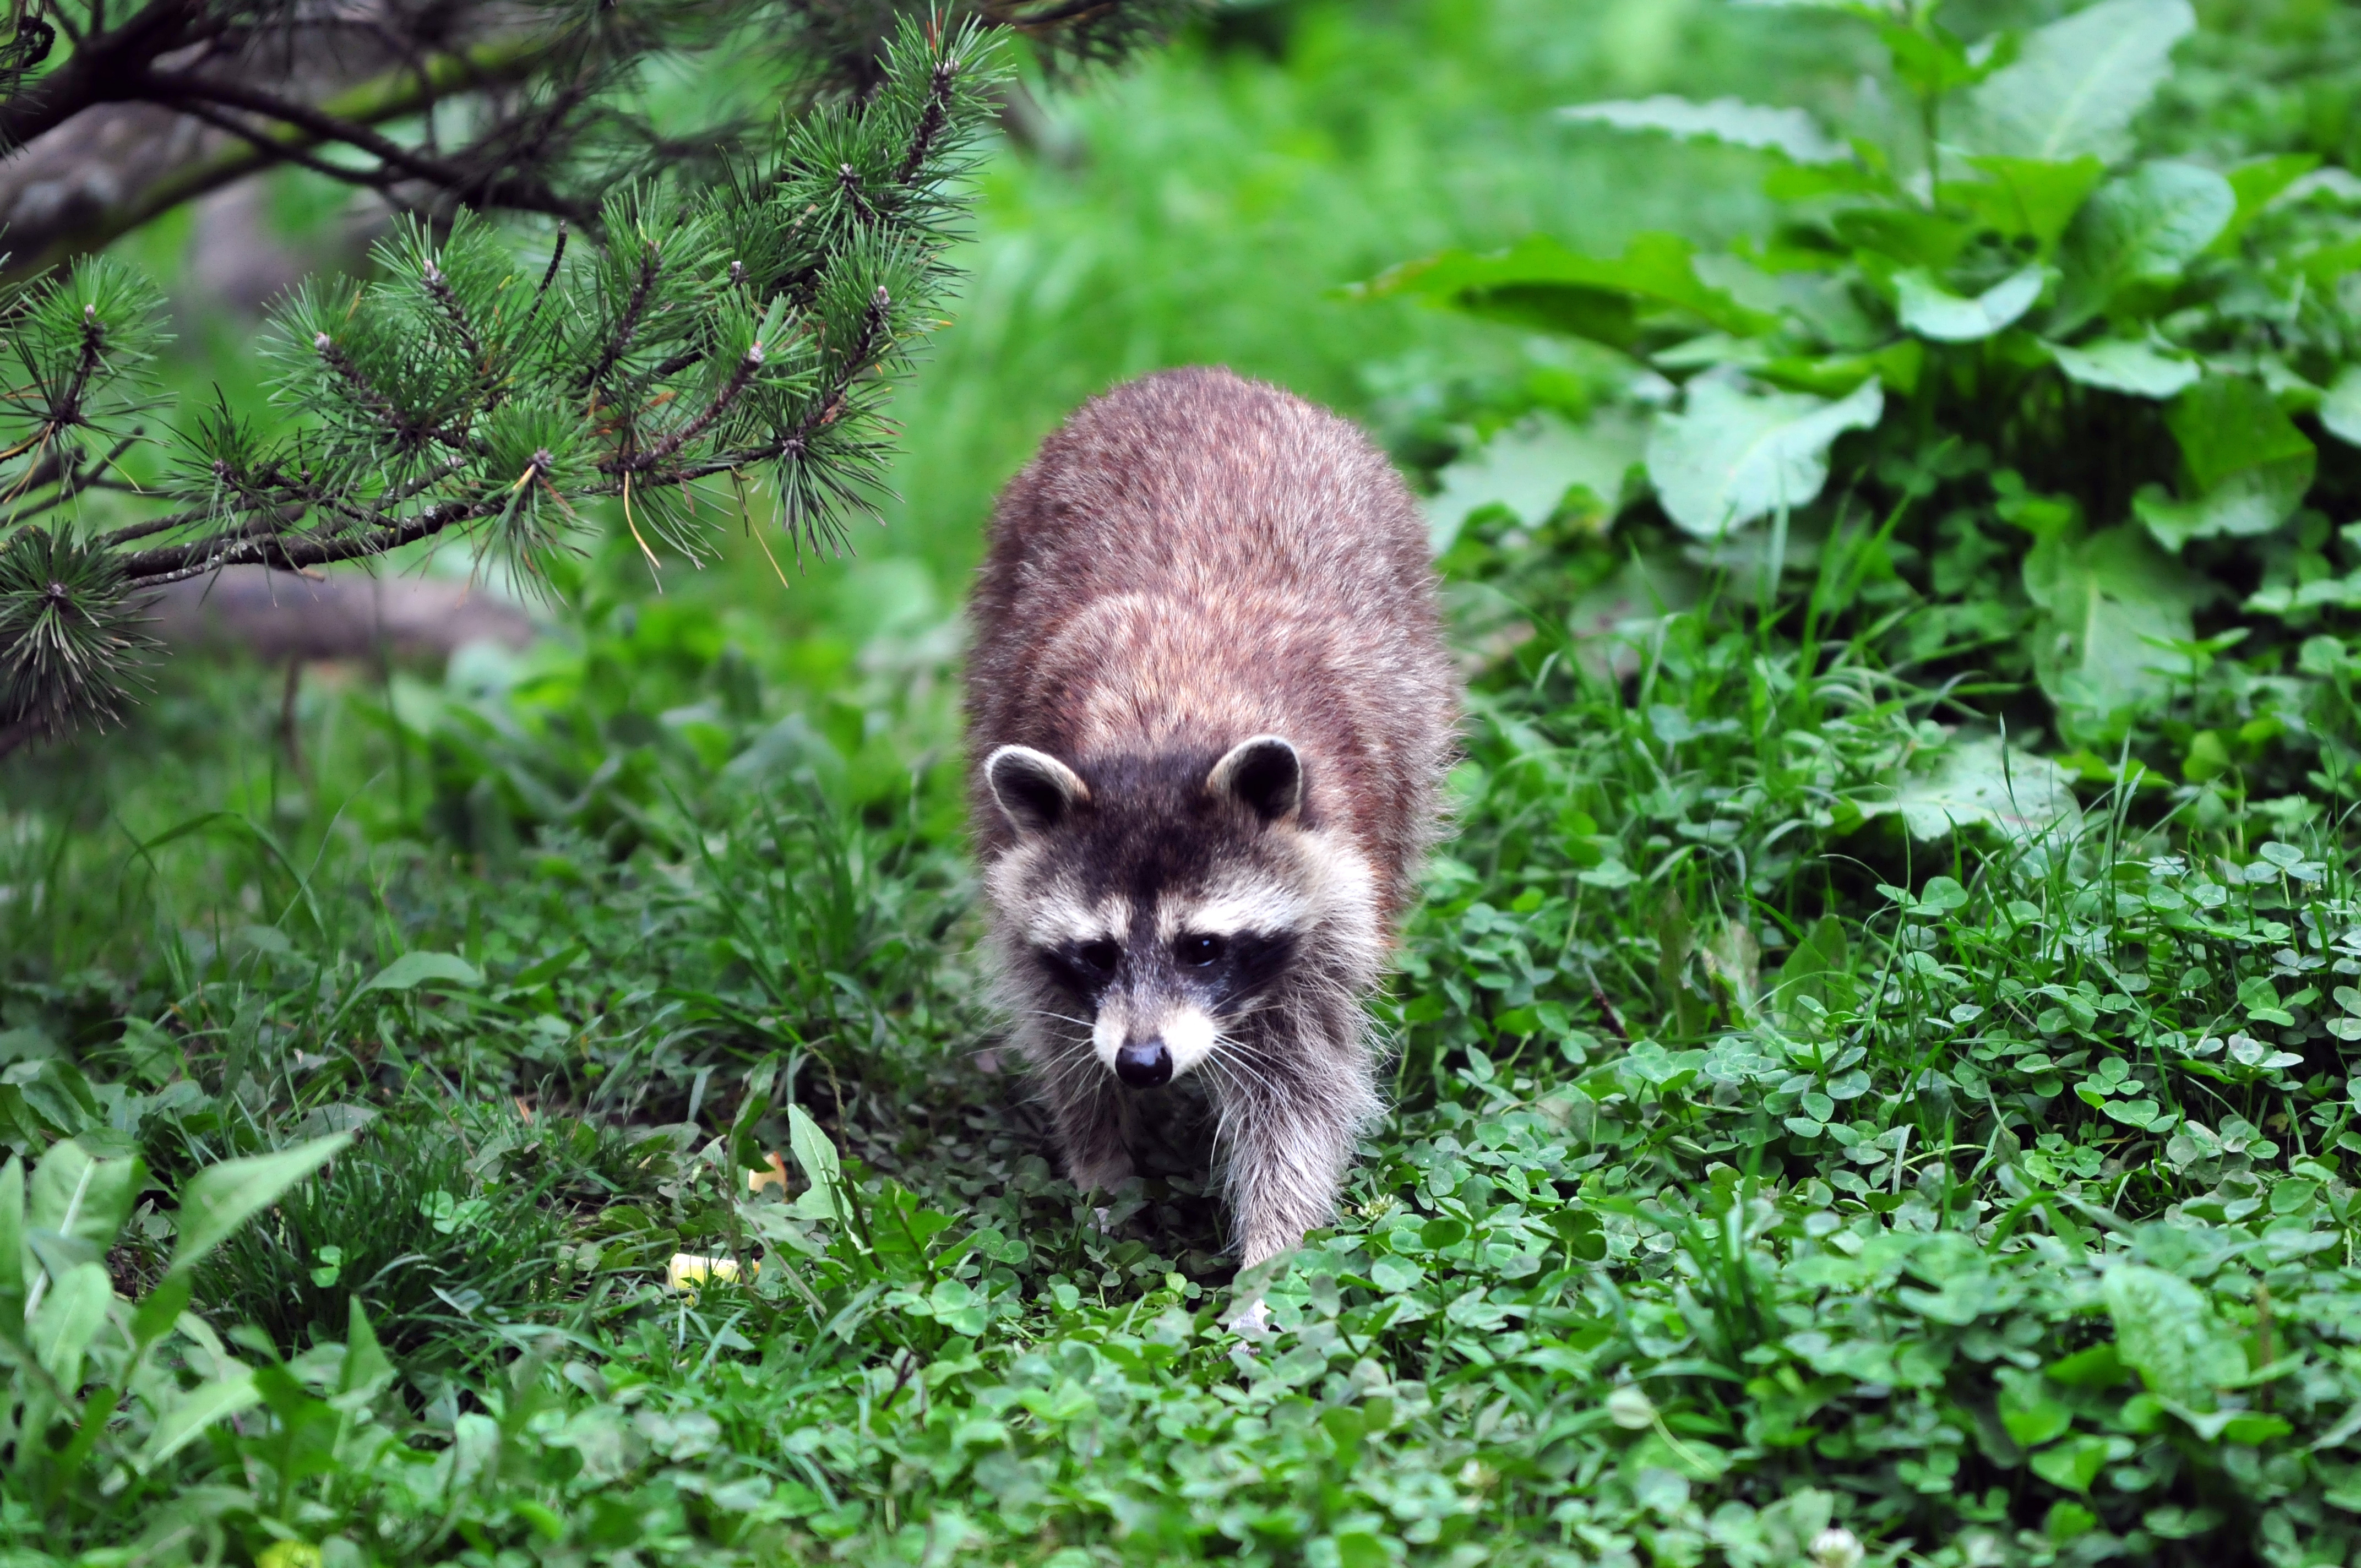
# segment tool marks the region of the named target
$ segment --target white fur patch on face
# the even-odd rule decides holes
[[[1174,1078],[1190,1071],[1211,1053],[1218,1036],[1214,1021],[1202,1009],[1188,1004],[1170,1005],[1153,1016],[1137,1015],[1122,994],[1111,992],[1102,1004],[1093,1025],[1093,1045],[1094,1053],[1108,1070],[1114,1071],[1117,1051],[1126,1041],[1161,1039],[1171,1056]]]
[[[1093,1052],[1107,1070],[1114,1071],[1117,1053],[1126,1038],[1126,1025],[1129,1014],[1124,996],[1111,990],[1102,1001],[1093,1023],[1092,1042]]]
[[[1027,874],[1038,854],[1032,846],[1019,845],[988,867],[984,882],[994,903],[1023,930],[1026,940],[1037,947],[1076,945],[1103,940],[1122,941],[1130,927],[1130,902],[1120,895],[1109,895],[1093,905],[1076,887],[1063,878],[1038,885]]]
[[[1242,870],[1221,878],[1203,894],[1167,894],[1155,909],[1158,939],[1168,943],[1183,935],[1235,936],[1243,933],[1303,932],[1317,927],[1332,938],[1380,945],[1375,878],[1367,860],[1342,835],[1327,830],[1306,830],[1277,829],[1295,862],[1293,878]]]
[[[1375,876],[1367,859],[1343,835],[1326,829],[1291,833],[1289,838],[1303,879],[1306,898],[1327,940],[1339,949],[1337,954],[1367,977],[1364,983],[1373,982],[1383,962],[1386,943],[1379,918]]]
[[[1191,1006],[1180,1006],[1167,1014],[1162,1022],[1161,1036],[1171,1056],[1175,1079],[1189,1071],[1211,1053],[1217,1036],[1213,1020],[1203,1010]]]
[[[1185,934],[1232,937],[1241,932],[1273,933],[1300,930],[1311,910],[1302,894],[1266,876],[1245,874],[1224,879],[1202,896],[1168,895],[1159,901],[1157,911],[1158,938],[1168,943]]]

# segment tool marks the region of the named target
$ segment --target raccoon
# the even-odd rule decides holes
[[[1380,1109],[1364,1013],[1437,821],[1437,785],[1455,751],[1458,705],[1420,509],[1382,455],[1355,426],[1279,389],[1213,368],[1151,374],[1093,400],[1072,416],[1001,496],[974,597],[966,712],[972,813],[1005,999],[1076,1186],[1104,1191],[1129,1175],[1141,1091],[1196,1073],[1213,1108],[1215,1166],[1245,1266],[1287,1250],[1331,1217],[1358,1129]]]

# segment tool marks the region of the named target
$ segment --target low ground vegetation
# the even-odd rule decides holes
[[[831,586],[837,618],[788,632],[692,592],[650,598],[628,533],[565,573],[574,625],[521,656],[471,651],[443,674],[314,679],[292,754],[243,675],[176,672],[127,748],[10,767],[3,830],[0,1258],[10,1398],[0,1524],[15,1563],[1153,1562],[1944,1564],[2348,1561],[2361,1528],[2361,1275],[2356,1269],[2361,912],[2347,814],[2360,780],[2347,551],[2347,133],[2290,107],[2355,41],[2283,16],[2190,37],[2170,0],[2114,0],[2044,29],[1963,44],[1923,17],[1886,23],[1893,129],[1619,98],[1568,135],[1707,134],[1768,159],[1774,216],[1726,255],[1646,236],[1456,253],[1364,278],[1458,311],[1387,330],[1470,334],[1469,369],[1380,366],[1364,408],[1427,473],[1471,708],[1455,816],[1379,1014],[1394,1079],[1336,1223],[1255,1279],[1238,1279],[1189,1148],[1099,1213],[1062,1181],[978,997],[951,714],[954,637],[923,566],[883,562]],[[2146,73],[2076,126],[2027,129],[2103,23]],[[2315,73],[2199,116],[2222,70],[2265,82],[2288,47]],[[1489,337],[1465,314],[1513,315],[1544,338]],[[1251,1289],[1272,1308],[1264,1332],[1224,1326]]]

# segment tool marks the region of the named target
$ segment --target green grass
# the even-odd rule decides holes
[[[1639,621],[1612,651],[1571,637],[1683,543],[1642,505],[1613,528],[1580,493],[1540,522],[1479,511],[1443,561],[1472,694],[1456,820],[1383,999],[1394,1110],[1367,1139],[1338,1223],[1261,1281],[1271,1328],[1249,1341],[1223,1326],[1241,1288],[1201,1179],[1144,1179],[1100,1216],[1061,1180],[980,997],[956,757],[953,609],[990,488],[1070,403],[1116,376],[1183,358],[1225,358],[1355,410],[1430,464],[1526,409],[1612,403],[1597,361],[1453,317],[1332,293],[1405,257],[1544,229],[1602,250],[1651,225],[1722,240],[1765,216],[1740,157],[1576,138],[1537,111],[1583,96],[1850,85],[1857,40],[1781,12],[1444,4],[1295,13],[1285,55],[1191,48],[1060,101],[1090,161],[994,166],[961,319],[914,395],[889,551],[777,588],[758,552],[652,595],[628,539],[583,563],[568,630],[518,660],[470,653],[446,673],[312,672],[287,755],[273,672],[174,665],[126,732],[0,762],[0,1137],[29,1157],[37,1259],[60,1278],[100,1260],[127,1302],[191,1288],[192,1319],[91,1322],[90,1380],[131,1390],[78,1448],[55,1288],[0,1431],[0,1563],[1115,1563],[1764,1564],[2347,1562],[2361,1542],[2354,1038],[2361,1034],[2361,901],[2346,820],[2355,642],[2323,619],[2291,665],[2230,658],[2106,759],[2047,762],[2031,686],[1894,667],[1942,598],[1882,521],[1840,515],[1773,598],[1700,568],[1695,606]],[[346,1132],[355,1138],[179,1274],[210,1167]],[[2174,777],[2191,713],[2273,723],[2220,772]],[[160,1459],[175,1409],[227,1387],[244,1407]],[[686,1291],[665,1279],[677,1253],[739,1266]],[[88,1216],[60,1218],[91,1153]],[[775,1152],[791,1183],[749,1191]]]

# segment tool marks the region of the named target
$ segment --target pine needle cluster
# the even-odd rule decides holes
[[[0,317],[16,383],[0,406],[0,723],[49,731],[115,715],[137,659],[140,590],[243,563],[302,571],[456,532],[533,583],[581,525],[586,503],[611,501],[644,550],[701,556],[725,519],[769,513],[796,552],[840,545],[848,518],[875,509],[891,434],[884,406],[941,310],[964,193],[1007,61],[991,23],[1024,26],[1038,6],[1000,6],[1011,15],[899,21],[870,91],[818,103],[788,118],[773,156],[705,185],[653,178],[614,190],[599,211],[596,244],[563,227],[531,252],[489,220],[463,208],[444,224],[406,216],[375,251],[368,277],[313,280],[293,291],[269,321],[274,409],[241,413],[223,400],[173,424],[167,512],[99,535],[76,531],[79,498],[124,486],[112,465],[138,435],[162,305],[152,288],[118,263],[97,258],[18,291]]]

